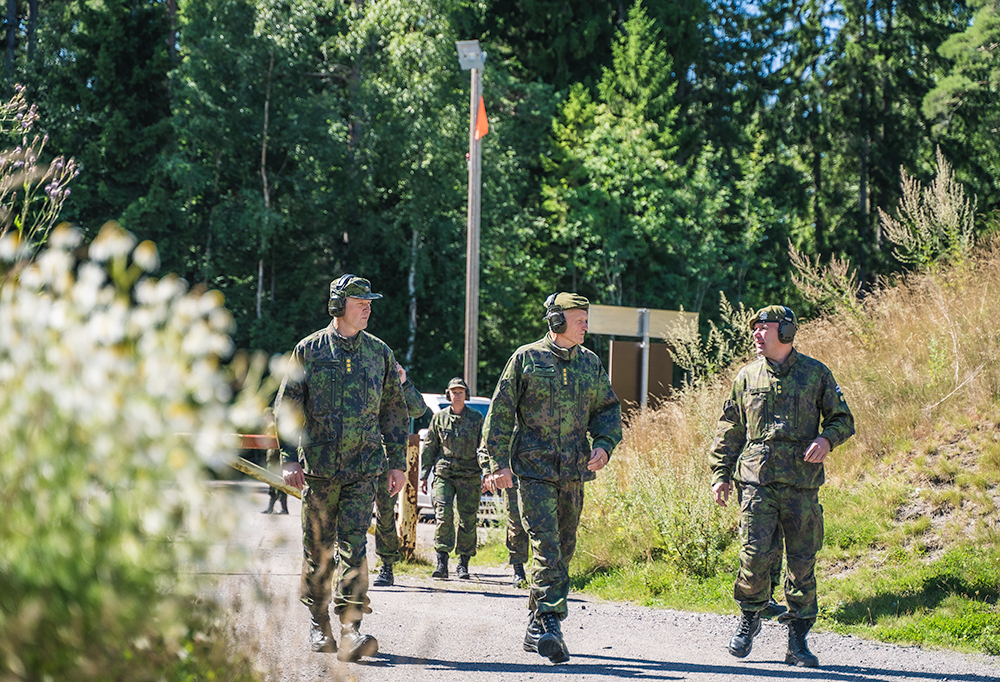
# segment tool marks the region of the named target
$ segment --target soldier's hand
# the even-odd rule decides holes
[[[587,468],[591,471],[599,471],[608,463],[609,457],[606,451],[602,448],[599,447],[592,450],[591,456]]]
[[[391,497],[399,493],[403,488],[405,484],[405,472],[398,469],[390,469],[388,473],[388,492]]]
[[[731,493],[731,484],[727,481],[721,481],[712,486],[712,490],[715,502],[720,506],[727,507],[727,502]]]
[[[825,459],[831,450],[831,444],[825,437],[819,436],[809,446],[806,451],[803,459],[807,462],[814,463],[822,463]]]
[[[285,462],[282,466],[283,477],[285,484],[300,490],[304,488],[305,482],[304,473],[298,462]]]
[[[426,494],[428,490],[428,483],[426,479],[420,481],[420,492],[424,494]]]

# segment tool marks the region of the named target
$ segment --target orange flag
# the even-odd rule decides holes
[[[479,108],[477,116],[475,135],[475,139],[479,140],[489,132],[489,128],[484,101],[483,97],[480,96]]]

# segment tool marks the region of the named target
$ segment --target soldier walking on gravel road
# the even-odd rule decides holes
[[[516,474],[522,518],[530,539],[533,556],[529,602],[529,620],[523,648],[549,658],[554,663],[566,662],[570,656],[559,625],[566,616],[569,587],[569,566],[575,550],[577,530],[584,499],[584,482],[593,479],[606,464],[622,436],[621,406],[598,356],[582,346],[588,327],[589,301],[576,293],[557,293],[544,301],[549,333],[540,340],[515,350],[498,382],[486,420],[480,454],[487,489],[509,489]]]
[[[725,507],[735,485],[739,486],[741,554],[739,571],[733,594],[742,611],[739,626],[728,647],[731,655],[742,658],[750,653],[755,635],[760,631],[760,614],[768,605],[771,592],[771,572],[782,546],[773,540],[777,531],[783,532],[786,561],[785,597],[788,609],[778,620],[788,625],[788,646],[785,663],[805,667],[818,667],[818,659],[809,651],[805,639],[818,614],[815,569],[815,559],[823,540],[823,514],[817,493],[825,478],[823,463],[830,451],[854,434],[854,419],[830,370],[822,363],[797,352],[792,346],[797,326],[793,311],[784,306],[767,306],[756,313],[752,321],[753,339],[758,358],[739,371],[723,411],[709,458],[713,474],[712,491],[716,503]]]
[[[372,292],[369,280],[347,274],[331,283],[329,303],[332,324],[298,342],[292,354],[290,365],[275,402],[280,438],[285,430],[282,402],[286,401],[299,412],[304,423],[297,443],[280,442],[285,483],[304,490],[302,509],[303,547],[304,555],[300,596],[312,615],[310,641],[313,652],[337,653],[340,660],[351,661],[377,653],[378,643],[374,637],[358,632],[363,615],[372,612],[368,598],[367,531],[371,522],[376,487],[382,473],[388,470],[386,485],[390,497],[402,489],[405,479],[406,409],[393,353],[381,340],[365,332],[371,312],[371,301],[382,296]],[[335,579],[337,583],[332,602],[341,624],[339,649],[332,632],[328,608]]]
[[[437,525],[434,540],[437,562],[431,577],[442,579],[449,578],[448,563],[449,553],[454,549],[459,556],[456,574],[459,579],[470,579],[469,559],[477,553],[477,516],[479,507],[482,477],[477,458],[477,449],[482,432],[483,418],[479,412],[465,406],[469,386],[462,378],[456,377],[449,382],[446,393],[451,405],[432,416],[421,458],[420,491],[426,494],[429,475],[434,474],[432,497]],[[458,529],[456,534],[454,515],[456,507],[458,514]]]

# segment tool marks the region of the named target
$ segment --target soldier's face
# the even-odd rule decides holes
[[[569,342],[569,345],[578,345],[583,343],[588,329],[588,324],[589,314],[587,310],[579,309],[572,309],[564,312],[567,324],[567,330],[561,334],[557,335]]]
[[[789,344],[781,344],[778,338],[778,322],[758,322],[754,325],[753,338],[756,353],[772,360],[780,360],[785,357],[787,357]]]
[[[466,399],[466,392],[464,388],[457,387],[448,390],[452,407],[457,408],[464,406]]]
[[[344,323],[356,333],[365,329],[368,325],[369,318],[371,313],[371,300],[348,297],[345,304],[345,311],[342,317]]]

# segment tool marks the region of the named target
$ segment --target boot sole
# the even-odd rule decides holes
[[[537,651],[541,656],[546,657],[554,664],[564,663],[570,659],[567,648],[554,636],[547,633],[542,635],[539,639]]]
[[[805,660],[798,657],[791,653],[786,653],[785,663],[797,667],[819,668],[818,659],[814,662]]]
[[[378,642],[374,637],[370,637],[364,643],[352,650],[341,649],[338,654],[338,660],[345,662],[355,662],[364,657],[371,657],[378,653]]]
[[[449,575],[446,573],[444,573],[435,572],[431,574],[431,577],[435,579],[448,579]]]
[[[729,653],[733,656],[739,658],[745,658],[751,653],[753,646],[753,639],[761,632],[761,622],[758,620],[757,626],[754,632],[750,636],[750,641],[746,651],[741,653],[735,650],[730,646],[728,648]]]

